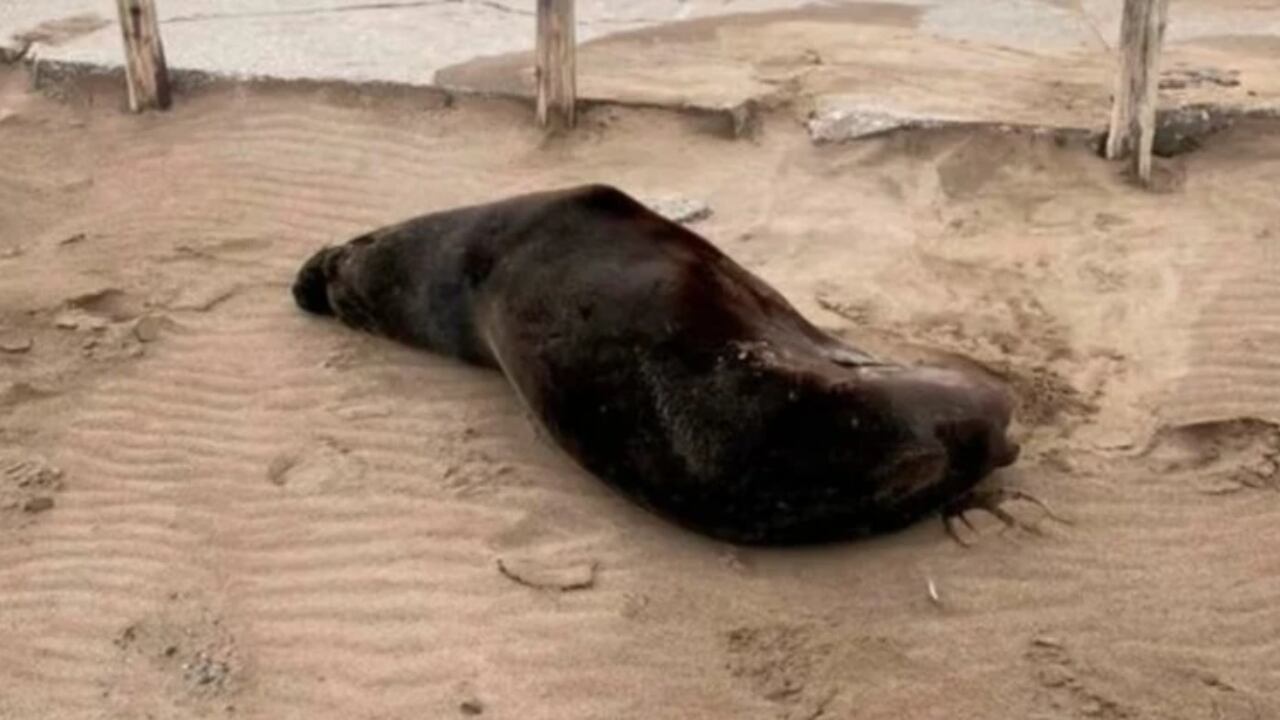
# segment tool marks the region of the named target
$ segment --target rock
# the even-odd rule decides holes
[[[0,333],[0,352],[15,354],[25,353],[31,350],[33,346],[33,338],[29,335],[11,332],[9,333]]]
[[[478,699],[469,699],[460,703],[459,710],[465,715],[473,716],[482,714],[484,710],[483,704]]]
[[[928,118],[891,110],[853,106],[835,106],[814,113],[806,123],[812,143],[820,144],[847,141],[905,128],[926,128],[942,126],[949,121],[944,118]]]
[[[168,320],[164,316],[156,315],[145,315],[137,320],[133,326],[133,334],[140,342],[147,343],[156,341],[160,336],[161,329],[168,324]]]
[[[711,217],[713,212],[708,204],[700,200],[680,197],[669,196],[650,199],[644,202],[650,209],[674,222],[684,224],[692,224]]]
[[[1153,146],[1153,154],[1162,157],[1173,157],[1199,149],[1208,138],[1230,127],[1234,121],[1228,114],[1216,111],[1208,106],[1188,106],[1159,111]]]
[[[79,328],[81,315],[77,313],[61,313],[55,318],[54,323],[57,328],[61,329],[74,330]]]
[[[1055,637],[1044,635],[1033,637],[1032,644],[1039,647],[1058,649],[1062,649],[1063,645],[1059,639]]]
[[[87,235],[84,233],[76,233],[60,241],[59,245],[69,245],[78,243],[86,239]]]
[[[528,587],[540,589],[552,589],[564,592],[593,588],[598,565],[594,562],[582,562],[553,567],[531,560],[506,560],[498,559],[497,568],[501,574],[517,583]]]

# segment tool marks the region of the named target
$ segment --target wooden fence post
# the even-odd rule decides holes
[[[117,0],[119,14],[126,55],[126,72],[130,110],[140,112],[147,109],[167,109],[172,101],[167,67],[159,31],[155,4],[155,0]]]
[[[576,88],[576,53],[574,0],[537,0],[537,117],[540,125],[553,130],[573,127],[575,123]]]
[[[1145,185],[1150,182],[1153,144],[1155,135],[1161,48],[1168,11],[1168,0],[1125,0],[1121,27],[1120,58],[1106,150],[1107,159],[1131,158],[1134,175]]]

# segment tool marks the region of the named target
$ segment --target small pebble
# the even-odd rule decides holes
[[[133,329],[133,334],[140,342],[147,343],[153,342],[158,339],[160,335],[160,331],[163,321],[162,317],[154,315],[147,315],[138,319],[135,323]]]
[[[1039,636],[1033,639],[1033,644],[1041,647],[1054,648],[1062,648],[1062,643],[1058,639],[1051,636]]]
[[[459,706],[460,711],[464,714],[473,716],[482,714],[484,709],[482,703],[478,700],[472,699],[461,702]]]
[[[708,204],[700,200],[677,197],[660,197],[647,199],[644,204],[648,205],[653,211],[676,223],[687,224],[692,224],[711,217],[713,212]]]

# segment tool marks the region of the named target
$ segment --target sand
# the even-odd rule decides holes
[[[906,131],[846,144],[816,146],[786,111],[768,114],[754,138],[725,139],[700,119],[654,110],[594,107],[572,139],[545,143],[523,105],[311,84],[212,84],[187,93],[167,115],[127,116],[117,83],[61,86],[55,98],[29,92],[25,73],[0,68],[0,718],[134,718],[389,719],[471,717],[547,719],[768,718],[1168,718],[1245,720],[1280,717],[1280,282],[1280,124],[1242,121],[1194,154],[1160,162],[1161,192],[1136,190],[1076,136],[968,129]],[[1007,531],[981,514],[962,548],[933,520],[875,540],[804,550],[737,549],[681,530],[625,502],[540,440],[500,376],[353,332],[296,310],[287,290],[295,268],[315,248],[420,212],[582,181],[610,181],[638,195],[688,197],[714,210],[694,227],[779,289],[815,322],[866,348],[894,356],[983,363],[1017,389],[1024,457],[999,480],[1045,498],[1074,524],[1047,523],[1026,503],[1011,508],[1041,532]]]

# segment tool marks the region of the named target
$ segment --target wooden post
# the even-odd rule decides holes
[[[1125,0],[1121,27],[1120,56],[1112,113],[1105,155],[1110,159],[1131,158],[1134,175],[1145,185],[1150,182],[1153,144],[1155,135],[1161,48],[1168,9],[1168,0]]]
[[[154,0],[117,0],[126,57],[126,71],[130,109],[135,113],[148,109],[167,109],[171,104],[171,95],[167,67],[159,31]]]
[[[576,54],[574,0],[537,0],[537,117],[540,125],[553,130],[571,128],[575,123],[576,85]]]

